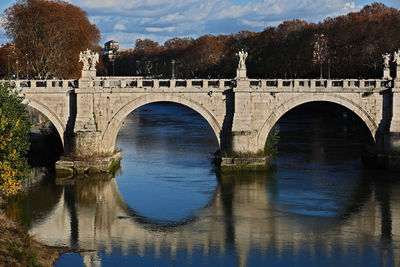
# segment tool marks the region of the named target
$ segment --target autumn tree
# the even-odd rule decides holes
[[[148,53],[152,52],[156,52],[159,47],[159,43],[147,38],[145,39],[140,39],[140,38],[136,40],[135,46],[135,50],[142,50]]]
[[[25,105],[22,103],[23,99],[16,91],[12,89],[6,84],[0,84],[0,196],[8,196],[13,195],[21,189],[20,181],[28,176],[28,165],[26,155],[29,148],[29,136],[30,124],[27,110]]]
[[[0,47],[0,76],[3,77],[11,77],[11,73],[15,73],[15,64],[16,56],[14,52],[14,46],[9,43]]]
[[[164,43],[164,47],[168,49],[182,49],[186,48],[192,44],[193,44],[194,40],[193,38],[189,37],[182,38],[176,37],[169,39]]]
[[[80,77],[81,64],[78,64],[79,58],[79,52],[88,48],[94,50],[98,49],[98,44],[100,37],[100,33],[96,26],[89,22],[87,13],[81,9],[67,2],[61,1],[31,0],[18,0],[15,4],[6,9],[3,14],[3,26],[7,35],[13,42],[15,46],[15,53],[21,63],[21,72],[28,73],[32,76],[46,78],[50,77],[69,78],[76,78]]]
[[[206,76],[231,78],[235,77],[238,60],[235,55],[242,48],[249,53],[246,63],[248,76],[252,78],[314,78],[321,77],[321,66],[323,72],[329,72],[333,78],[377,78],[382,76],[382,53],[394,53],[400,43],[400,28],[394,25],[400,25],[400,13],[398,9],[388,7],[381,3],[364,6],[362,10],[333,18],[328,18],[317,24],[298,19],[285,21],[276,27],[269,27],[261,32],[241,31],[237,33],[228,35],[205,35],[196,39],[175,37],[166,41],[163,46],[149,39],[137,40],[135,49],[120,55],[116,63],[122,74],[127,75],[137,74],[169,77],[171,70],[171,59],[175,60],[175,65],[177,77],[206,77]]]

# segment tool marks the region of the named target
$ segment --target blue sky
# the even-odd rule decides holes
[[[329,16],[333,17],[339,15],[345,14],[351,11],[359,11],[364,5],[376,2],[372,0],[66,0],[69,2],[84,9],[89,15],[90,21],[98,26],[102,35],[101,43],[113,39],[121,43],[121,48],[133,48],[136,38],[150,38],[163,44],[167,39],[174,37],[196,37],[206,34],[234,33],[243,30],[260,31],[269,26],[275,26],[283,21],[298,18],[311,22],[317,22]],[[400,8],[400,0],[386,0],[380,1],[390,7]],[[3,10],[13,4],[16,0],[0,0],[0,9]],[[0,28],[0,42],[7,42],[3,29]]]

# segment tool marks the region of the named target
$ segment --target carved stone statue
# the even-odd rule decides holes
[[[399,51],[395,51],[394,54],[393,62],[395,62],[397,66],[400,66],[400,49],[397,50]]]
[[[389,64],[391,55],[388,53],[386,53],[382,55],[384,68],[386,70],[390,69],[389,68]]]
[[[248,55],[248,54],[246,51],[245,53],[243,49],[237,53],[236,54],[237,57],[238,55],[239,61],[238,69],[245,70],[246,68],[245,61]]]
[[[394,62],[396,63],[396,74],[395,78],[397,83],[400,82],[400,49],[398,49],[398,50],[394,52],[393,61]]]
[[[99,57],[98,53],[92,52],[91,50],[87,49],[86,51],[82,52],[80,52],[80,56],[79,61],[83,63],[83,71],[89,71],[87,70],[94,71],[97,69],[95,67],[96,65],[99,61]]]

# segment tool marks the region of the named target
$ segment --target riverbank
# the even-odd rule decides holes
[[[22,225],[12,221],[4,214],[4,208],[5,202],[0,198],[0,266],[53,266],[61,254],[68,252],[75,251],[74,249],[63,247],[53,247],[41,244],[29,235],[27,229]]]

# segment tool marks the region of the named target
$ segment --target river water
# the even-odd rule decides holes
[[[48,245],[77,247],[88,251],[78,254],[64,254],[55,266],[400,266],[400,183],[396,173],[364,167],[361,162],[365,129],[352,115],[343,111],[332,113],[324,105],[299,108],[287,114],[278,122],[280,129],[279,153],[270,171],[217,174],[212,163],[212,153],[218,149],[217,139],[206,121],[186,107],[173,104],[157,103],[141,107],[128,117],[118,136],[117,145],[123,150],[120,170],[113,176],[95,176],[75,181],[56,179],[53,173],[44,169],[35,169],[26,185],[27,193],[11,204],[7,213],[13,218],[24,221],[35,238]]]

